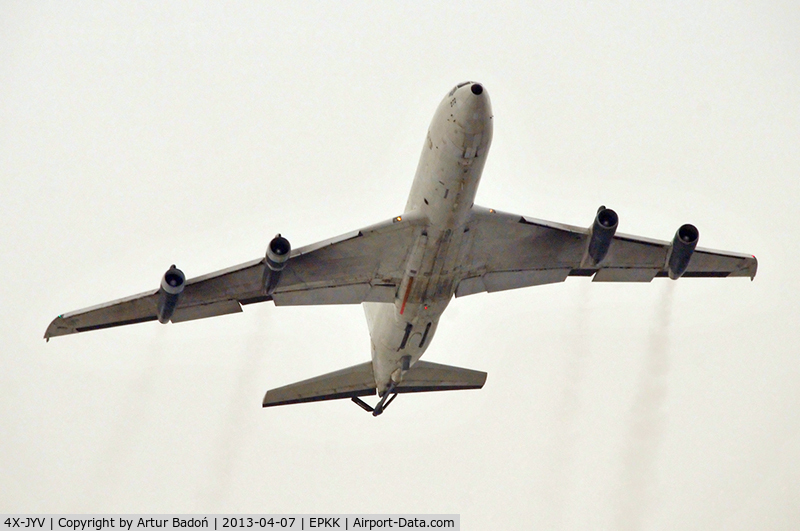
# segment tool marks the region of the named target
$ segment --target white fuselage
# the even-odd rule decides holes
[[[453,295],[462,273],[461,266],[469,241],[467,224],[492,138],[492,114],[489,96],[480,84],[464,83],[453,89],[438,106],[428,131],[404,215],[422,218],[425,228],[410,252],[403,279],[394,304],[378,303],[364,303],[371,339],[373,370],[379,393],[384,393],[393,378],[396,383],[402,380],[404,359],[409,366],[414,364],[426,350],[434,334],[440,317]]]

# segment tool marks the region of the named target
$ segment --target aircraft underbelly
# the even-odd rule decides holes
[[[455,97],[440,104],[429,129],[405,212],[420,215],[429,222],[410,252],[403,280],[396,294],[395,303],[363,303],[370,330],[374,374],[379,393],[388,388],[391,379],[400,381],[405,358],[407,367],[416,363],[430,344],[440,317],[452,298],[466,259],[471,241],[467,223],[492,137],[491,109],[488,99],[469,98],[458,102]]]

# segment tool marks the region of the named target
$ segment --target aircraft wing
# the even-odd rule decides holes
[[[593,281],[634,282],[648,282],[657,277],[668,276],[667,263],[671,247],[671,242],[620,234],[615,235],[605,258],[598,265],[587,265],[585,258],[590,236],[589,229],[500,212],[475,206],[468,226],[471,240],[471,262],[456,289],[456,297],[483,292],[492,292],[564,281],[568,276],[593,276]],[[753,279],[757,270],[757,259],[751,255],[696,248],[682,277],[727,277],[746,276]]]
[[[422,225],[417,218],[397,218],[292,251],[275,290],[270,294],[264,293],[265,258],[258,259],[199,277],[187,280],[170,321],[178,322],[239,312],[242,305],[271,300],[278,305],[356,304],[367,301],[393,302],[397,288],[402,279],[407,255],[422,231]],[[44,338],[156,320],[160,291],[156,289],[133,296],[58,316],[47,328]]]

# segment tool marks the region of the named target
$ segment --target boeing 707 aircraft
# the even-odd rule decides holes
[[[671,242],[617,234],[618,215],[602,205],[588,229],[480,207],[473,203],[492,140],[493,119],[489,95],[481,83],[467,82],[455,86],[439,104],[427,133],[411,191],[403,214],[353,232],[293,250],[286,238],[278,234],[268,244],[265,257],[189,280],[174,265],[165,272],[159,289],[58,316],[46,329],[45,338],[148,321],[179,322],[240,312],[243,305],[271,301],[276,305],[363,304],[371,337],[371,361],[266,392],[263,407],[348,398],[373,415],[380,415],[399,393],[483,388],[487,373],[419,360],[433,339],[439,319],[453,297],[561,282],[570,276],[589,277],[598,282],[648,282],[657,277],[755,277],[758,265],[755,256],[696,248],[700,232],[691,224],[681,225]],[[376,406],[370,406],[361,397],[378,395]]]

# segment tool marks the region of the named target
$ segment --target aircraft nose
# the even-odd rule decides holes
[[[491,105],[488,93],[480,83],[471,83],[468,88],[464,86],[460,102],[463,106],[460,113],[462,123],[467,134],[476,134],[482,132],[487,126],[492,117]]]

